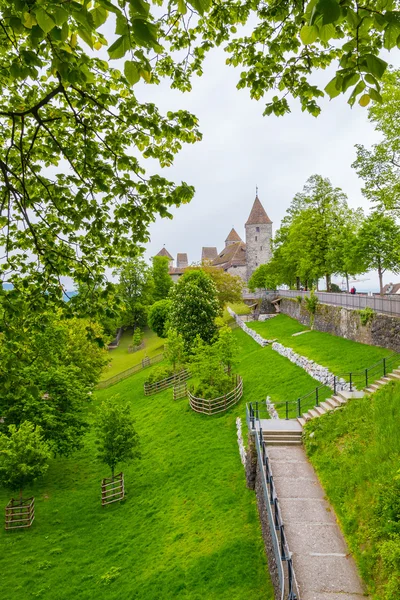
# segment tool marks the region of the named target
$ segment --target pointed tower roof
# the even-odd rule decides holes
[[[242,241],[240,237],[233,227],[225,241],[228,242],[240,242]]]
[[[248,219],[245,225],[253,225],[268,224],[272,223],[261,203],[257,194],[254,203]]]
[[[167,251],[165,247],[163,247],[157,254],[156,256],[165,256],[169,258],[171,260],[173,260],[173,258],[169,252]]]

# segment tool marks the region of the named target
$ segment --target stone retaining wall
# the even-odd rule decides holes
[[[368,324],[362,325],[359,311],[336,306],[318,303],[313,326],[315,330],[328,333],[358,342],[387,348],[400,353],[400,318],[392,316],[376,313]],[[310,316],[303,301],[300,305],[296,299],[283,298],[280,302],[280,312],[294,318],[303,324],[308,326],[310,322]]]
[[[269,341],[264,339],[263,337],[253,330],[249,328],[233,310],[227,307],[229,313],[235,320],[237,324],[244,332],[255,340],[259,345],[263,347],[269,344]]]
[[[334,374],[329,371],[328,368],[324,367],[313,361],[301,355],[297,354],[294,350],[283,345],[277,342],[272,342],[272,349],[288,359],[295,364],[307,372],[311,377],[334,390]],[[344,379],[336,377],[336,391],[350,391],[350,384],[345,381]],[[355,389],[354,384],[351,389]]]

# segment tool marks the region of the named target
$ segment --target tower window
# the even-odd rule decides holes
[[[255,236],[255,241],[257,241],[257,236]]]
[[[264,248],[261,246],[260,249],[261,250]]]
[[[256,262],[255,265],[258,266],[258,262]]]
[[[260,232],[260,228],[258,227],[256,227],[256,232]]]

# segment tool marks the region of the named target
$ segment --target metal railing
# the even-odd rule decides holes
[[[347,391],[351,392],[367,388],[376,381],[400,366],[400,354],[394,353],[380,360],[369,367],[358,371],[339,374],[334,376],[331,389],[334,395],[341,391]],[[278,402],[274,403],[274,406],[280,416],[286,419],[299,418],[305,412],[320,405],[319,404],[331,395],[329,388],[325,384],[321,384],[306,394],[294,400]],[[249,409],[254,418],[259,420],[261,413],[267,419],[270,417],[265,403],[254,402],[249,404]]]
[[[284,523],[282,517],[270,462],[260,423],[256,424],[254,414],[251,416],[248,404],[246,408],[247,419],[248,423],[253,419],[254,426],[251,430],[254,435],[258,461],[258,465],[261,481],[271,535],[281,594],[280,596],[281,600],[300,600],[300,596],[295,577],[292,559],[285,533]]]
[[[377,312],[396,316],[400,316],[400,300],[392,296],[387,298],[382,296],[373,296],[358,294],[351,294],[344,292],[317,292],[315,293],[321,303],[344,307],[352,309],[361,310],[368,307]],[[300,296],[304,298],[309,295],[310,292],[295,290],[277,290],[277,294],[282,297],[286,297],[295,298]]]

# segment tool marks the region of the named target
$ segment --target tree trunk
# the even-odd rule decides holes
[[[300,278],[298,277],[296,277],[296,289],[299,290],[300,290]]]
[[[349,294],[349,277],[347,272],[345,276],[346,278],[346,283],[347,291]]]
[[[379,264],[378,269],[379,282],[380,288],[380,295],[383,295],[383,273],[381,268]]]
[[[327,273],[325,276],[326,282],[326,291],[329,292],[331,291],[331,275]]]
[[[20,489],[19,497],[20,503],[20,505],[22,505],[23,493],[23,491],[21,487]]]

